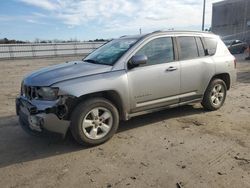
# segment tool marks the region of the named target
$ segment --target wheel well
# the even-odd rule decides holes
[[[69,117],[75,107],[81,102],[90,98],[101,97],[106,99],[110,101],[117,109],[118,110],[120,119],[125,119],[125,114],[123,108],[122,101],[119,95],[116,91],[108,90],[110,91],[105,91],[92,93],[84,95],[81,96],[75,99],[71,108]]]
[[[230,88],[230,83],[231,85],[230,81],[230,77],[228,73],[224,73],[220,74],[213,76],[212,80],[213,79],[217,78],[223,80],[225,83],[227,87],[227,90],[231,89]]]

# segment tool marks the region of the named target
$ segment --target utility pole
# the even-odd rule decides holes
[[[142,32],[141,28],[140,27],[139,32],[141,36]]]
[[[204,31],[205,19],[205,12],[206,4],[206,0],[204,0],[203,5],[203,11],[202,24],[202,31]]]

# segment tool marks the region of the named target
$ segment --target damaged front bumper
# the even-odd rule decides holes
[[[66,106],[62,104],[62,99],[60,99],[53,101],[31,100],[29,100],[22,96],[21,96],[17,98],[16,99],[16,113],[19,117],[19,121],[22,127],[27,131],[27,130],[32,133],[36,133],[41,134],[51,132],[60,134],[64,137],[67,132],[68,129],[70,124],[70,121],[64,119],[64,117],[67,112]]]

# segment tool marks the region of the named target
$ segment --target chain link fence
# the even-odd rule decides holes
[[[17,44],[0,44],[0,60],[3,59],[27,58],[41,57],[56,56],[64,56],[77,55],[81,55],[85,56],[105,43],[106,42],[74,42],[71,43],[39,43]]]

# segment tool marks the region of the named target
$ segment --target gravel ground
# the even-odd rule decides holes
[[[22,77],[29,72],[39,68],[69,60],[81,58],[56,58],[0,61],[0,173],[0,187],[171,187],[177,187],[177,182],[183,187],[250,187],[250,82],[250,61],[238,61],[238,82],[228,93],[225,105],[219,110],[215,112],[205,112],[199,104],[190,105],[133,118],[129,121],[121,123],[118,133],[108,142],[98,147],[87,148],[80,146],[68,135],[64,141],[58,138],[38,138],[27,135],[19,126],[15,115],[14,100],[19,91]]]

